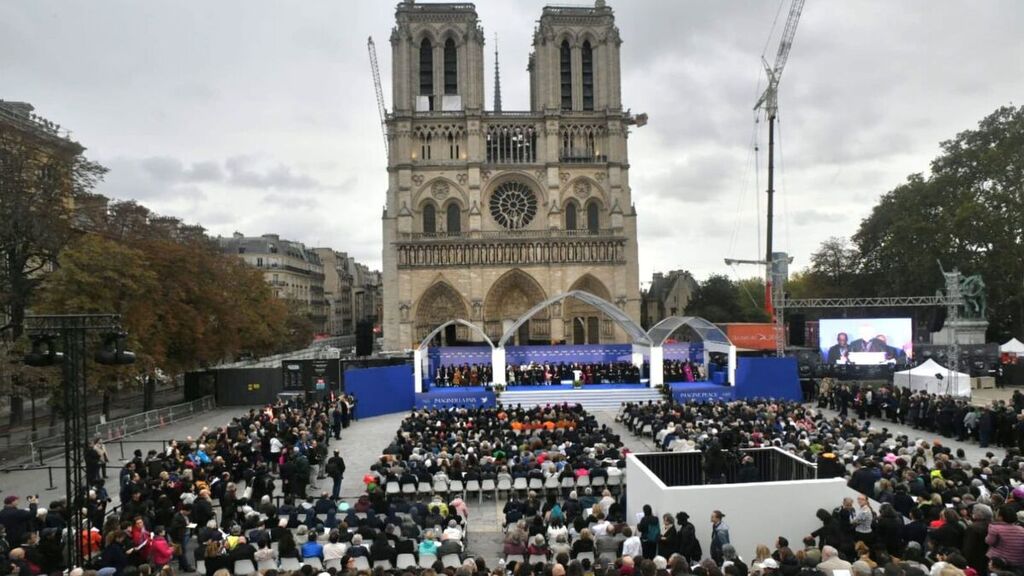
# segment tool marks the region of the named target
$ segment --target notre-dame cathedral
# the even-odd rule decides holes
[[[392,38],[392,109],[387,118],[389,187],[383,220],[384,350],[414,349],[431,330],[456,317],[475,324],[495,342],[523,312],[552,296],[571,290],[586,290],[614,304],[639,323],[640,315],[636,221],[628,175],[627,135],[633,120],[621,105],[620,38],[612,9],[600,0],[592,7],[545,7],[533,35],[533,49],[529,58],[530,108],[523,111],[502,111],[498,87],[490,110],[484,108],[484,34],[473,3],[430,4],[407,1],[398,4]],[[621,329],[591,306],[570,298],[542,310],[515,334],[514,344],[625,342]],[[462,325],[449,327],[439,338],[441,345],[481,340],[473,331]]]

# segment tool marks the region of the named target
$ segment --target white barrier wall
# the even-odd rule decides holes
[[[664,513],[688,512],[705,556],[709,557],[711,537],[710,513],[717,509],[725,514],[725,523],[729,526],[731,542],[739,555],[749,563],[758,544],[766,544],[772,549],[777,536],[787,537],[793,547],[800,547],[802,539],[821,525],[815,514],[820,507],[830,511],[841,504],[843,498],[852,494],[842,479],[835,479],[698,486],[668,487],[632,454],[627,457],[627,517],[629,524],[634,525],[645,504],[651,505],[659,520]]]

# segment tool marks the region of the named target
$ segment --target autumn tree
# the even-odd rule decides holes
[[[7,318],[0,336],[16,342],[23,334],[25,315],[33,295],[47,270],[55,264],[58,254],[71,238],[74,198],[90,192],[102,178],[107,169],[82,157],[83,147],[42,128],[34,127],[28,119],[19,123],[0,122],[0,301]],[[16,372],[6,384],[11,386],[12,398],[11,422],[18,423],[22,418],[21,386]]]
[[[154,311],[158,303],[152,301],[158,287],[157,277],[150,268],[145,255],[142,251],[94,234],[85,234],[73,241],[59,256],[57,269],[46,277],[33,308],[40,313],[62,314],[67,313],[112,313],[121,315],[123,325],[129,335],[128,344],[137,354],[137,365],[116,367],[97,364],[87,355],[88,386],[103,393],[103,412],[109,417],[110,394],[136,384],[138,375],[149,373],[162,358],[154,358],[150,353],[159,337]],[[93,335],[93,344],[99,345],[99,335]]]

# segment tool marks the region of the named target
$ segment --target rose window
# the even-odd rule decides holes
[[[507,182],[500,185],[491,196],[489,204],[491,214],[495,221],[506,229],[513,230],[525,228],[530,223],[537,213],[537,199],[530,187],[518,182]]]

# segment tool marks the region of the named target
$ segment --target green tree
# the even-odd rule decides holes
[[[740,312],[740,321],[747,322],[768,322],[772,319],[765,309],[765,288],[764,279],[759,277],[750,277],[736,281],[738,293]]]
[[[739,290],[734,282],[726,276],[716,274],[699,283],[686,307],[686,315],[701,317],[713,323],[741,321],[742,313]]]
[[[1000,107],[980,122],[977,129],[965,131],[941,144],[942,154],[932,162],[930,176],[913,175],[903,184],[884,195],[853,237],[860,259],[866,287],[871,287],[876,294],[895,295],[930,294],[944,285],[936,261],[941,260],[947,269],[957,266],[964,274],[982,274],[988,287],[989,338],[1000,339],[1024,333],[1024,107]]]

